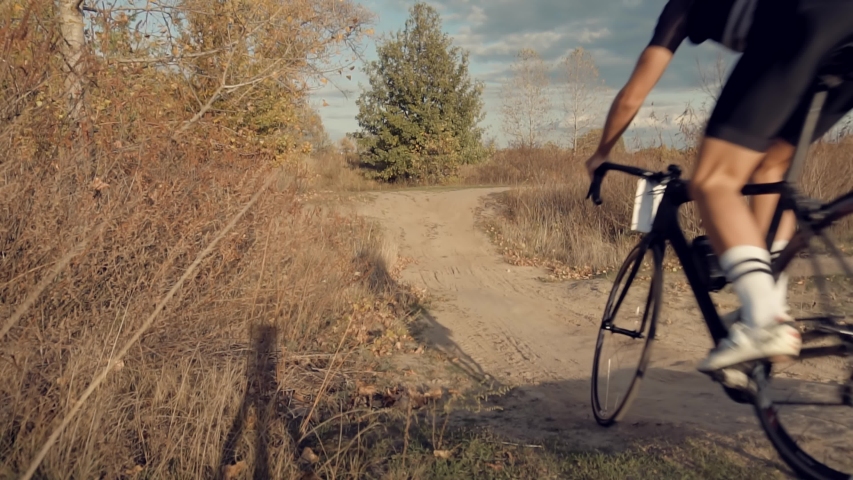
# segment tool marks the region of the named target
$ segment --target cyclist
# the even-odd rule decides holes
[[[789,163],[811,100],[809,90],[823,58],[842,43],[853,41],[853,2],[846,0],[669,0],[660,15],[652,39],[641,54],[630,77],[611,104],[597,152],[585,162],[590,175],[603,162],[665,70],[679,45],[687,38],[696,45],[709,39],[741,54],[720,95],[709,120],[699,150],[697,167],[690,188],[712,245],[742,305],[728,335],[699,365],[700,372],[731,371],[730,367],[751,360],[798,356],[801,345],[800,335],[787,312],[784,277],[775,285],[770,270],[771,255],[760,232],[768,230],[779,196],[756,196],[750,211],[739,192],[749,180],[760,183],[781,181]],[[853,86],[844,83],[829,92],[813,140],[818,139],[853,107]],[[770,250],[777,252],[785,246],[796,228],[792,213],[785,212]]]

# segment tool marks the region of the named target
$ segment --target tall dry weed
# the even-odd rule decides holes
[[[348,440],[367,427],[368,410],[355,407],[354,381],[378,361],[370,351],[388,351],[386,334],[415,300],[392,281],[379,286],[368,279],[392,268],[394,259],[371,223],[305,205],[302,172],[253,132],[216,119],[231,113],[212,110],[175,139],[175,129],[193,115],[196,100],[172,82],[168,70],[104,62],[90,51],[86,55],[86,116],[80,129],[64,115],[63,66],[55,54],[59,40],[50,2],[0,4],[0,43],[3,47],[0,178],[0,312],[7,328],[0,340],[0,477],[17,477],[24,473],[62,421],[71,418],[34,472],[37,478],[231,478],[239,470],[270,478],[292,478],[309,469],[331,477],[340,465],[326,460],[357,449],[357,444],[331,442],[345,425]],[[126,353],[74,417],[67,416],[90,383],[109,365],[197,258],[255,194],[260,197],[185,281],[140,339]],[[321,452],[321,464],[299,461],[308,445]]]

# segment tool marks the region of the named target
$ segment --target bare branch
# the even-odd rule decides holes
[[[596,123],[599,112],[595,111],[597,98],[604,87],[597,67],[590,53],[581,48],[577,48],[564,58],[562,62],[563,70],[563,105],[570,138],[573,155],[584,147],[578,143],[584,132]]]
[[[233,47],[233,44],[221,48],[197,53],[183,54],[176,56],[148,57],[130,58],[107,58],[108,62],[123,64],[155,63],[170,64],[176,64],[183,60],[200,58],[214,55],[228,51],[229,47]]]
[[[539,146],[541,139],[549,133],[553,125],[551,113],[552,104],[548,89],[550,83],[547,67],[537,52],[531,49],[523,49],[516,55],[516,60],[511,66],[511,76],[502,86],[502,95],[503,104],[501,108],[503,119],[502,129],[512,145],[531,148]]]

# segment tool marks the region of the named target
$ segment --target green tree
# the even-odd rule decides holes
[[[357,102],[359,112],[356,118],[361,129],[355,136],[362,152],[362,162],[378,178],[390,181],[406,179],[422,182],[437,182],[456,173],[460,165],[481,161],[488,154],[481,141],[483,131],[478,125],[483,117],[481,96],[484,84],[470,80],[468,69],[468,53],[453,45],[449,36],[442,32],[440,16],[434,8],[419,1],[412,7],[404,28],[377,45],[378,59],[367,64],[365,70],[369,78],[370,88],[362,93]]]

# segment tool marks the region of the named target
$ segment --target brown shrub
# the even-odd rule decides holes
[[[87,117],[81,130],[65,119],[61,64],[52,53],[56,45],[49,9],[22,53],[15,39],[18,24],[2,24],[3,59],[14,66],[0,71],[4,108],[0,124],[0,259],[0,308],[4,335],[0,336],[0,477],[20,476],[93,381],[145,322],[170,289],[253,196],[273,180],[159,313],[154,324],[130,349],[59,436],[36,472],[39,478],[121,478],[140,474],[152,478],[212,478],[227,466],[251,465],[258,477],[293,478],[305,467],[298,460],[302,447],[322,442],[333,428],[336,441],[342,424],[362,428],[351,394],[354,379],[375,362],[373,355],[361,355],[367,346],[378,352],[390,350],[385,334],[416,300],[383,275],[393,258],[370,223],[303,204],[300,171],[263,143],[250,131],[223,126],[211,112],[176,141],[171,139],[176,125],[191,114],[194,100],[169,86],[167,73],[156,69],[116,67],[88,58]],[[327,447],[325,460],[351,447],[332,442]],[[320,473],[332,472],[337,462],[313,467]]]
[[[570,152],[556,148],[513,148],[499,150],[484,163],[463,167],[461,174],[463,183],[471,185],[502,185],[543,184],[549,180],[555,180],[568,171],[568,164],[571,160]]]
[[[352,159],[353,155],[349,155],[330,151],[323,151],[306,158],[306,174],[312,186],[319,190],[329,190],[339,192],[359,192],[387,188],[388,184],[382,183],[368,178],[365,173]]]

